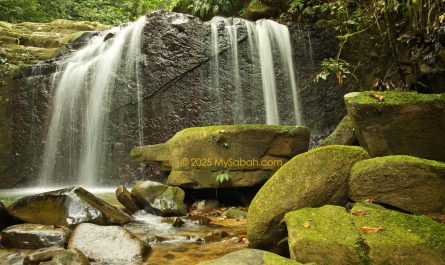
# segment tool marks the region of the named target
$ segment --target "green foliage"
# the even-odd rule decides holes
[[[339,33],[339,51],[336,58],[328,59],[324,60],[321,66],[321,72],[316,76],[314,81],[324,80],[332,73],[336,73],[338,82],[342,84],[346,76],[352,75],[352,66],[340,59],[342,50],[349,39],[369,29],[373,29],[380,33],[381,39],[386,41],[389,45],[393,59],[404,86],[407,86],[399,59],[398,48],[401,44],[405,44],[411,40],[419,42],[433,42],[436,38],[434,36],[438,31],[441,25],[444,21],[443,16],[445,13],[445,0],[375,0],[371,1],[367,0],[341,0],[337,1],[315,0],[291,0],[288,12],[302,20],[316,22],[320,25],[325,25],[333,28]]]
[[[315,78],[315,82],[319,82],[321,78],[321,80],[327,80],[327,79],[331,73],[335,73],[336,75],[337,80],[340,85],[343,85],[345,79],[349,76],[356,78],[351,70],[351,69],[355,68],[352,66],[347,62],[341,59],[339,59],[327,58],[322,61],[321,65],[322,71],[318,74],[317,74]]]
[[[236,2],[236,0],[192,0],[189,6],[188,7],[194,15],[197,15],[201,17],[209,17],[214,16],[220,13],[228,13],[234,6]]]
[[[96,21],[101,23],[114,25],[133,20],[154,10],[171,10],[178,0],[171,1],[165,0],[73,0],[0,0],[0,21],[17,22],[29,21],[34,22],[49,22],[53,20],[62,18],[64,19],[81,20]]]
[[[219,175],[217,175],[216,179],[219,183],[223,183],[225,181],[229,181],[231,177],[228,171],[223,170]]]

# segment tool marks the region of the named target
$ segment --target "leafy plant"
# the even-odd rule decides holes
[[[214,16],[221,12],[222,13],[228,13],[233,7],[236,2],[235,0],[192,0],[191,3],[188,8],[191,10],[194,15],[197,15],[201,17],[205,17]]]
[[[319,82],[321,80],[327,80],[327,78],[332,74],[330,73],[335,73],[337,80],[340,85],[343,85],[345,79],[349,76],[356,78],[352,71],[351,70],[352,66],[347,62],[341,59],[339,59],[327,58],[322,61],[321,65],[322,71],[318,74],[316,76],[314,80],[315,82]]]
[[[224,170],[222,171],[221,171],[219,175],[217,175],[216,179],[219,183],[223,183],[224,181],[228,181],[232,178],[231,177],[228,171]]]

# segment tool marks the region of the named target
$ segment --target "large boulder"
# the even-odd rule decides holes
[[[131,155],[134,161],[160,162],[162,171],[170,172],[167,183],[174,186],[197,189],[206,188],[233,187],[248,187],[262,184],[283,164],[297,154],[307,151],[309,143],[309,131],[307,127],[260,125],[228,125],[218,126],[189,128],[179,132],[168,141],[162,144],[139,147],[132,150]],[[230,176],[228,181],[221,182],[217,181],[217,176],[225,171]]]
[[[130,222],[133,218],[95,196],[86,190],[80,187],[74,187],[23,197],[14,203],[8,208],[11,215],[19,219],[29,223],[34,223],[47,225],[68,226],[73,226],[83,222],[87,222],[104,225],[117,224],[121,225]]]
[[[85,223],[77,226],[74,230],[68,244],[68,249],[77,249],[84,253],[90,260],[107,262],[126,261],[134,261],[142,258],[150,250],[150,246],[145,243],[126,229],[118,226],[101,226]]]
[[[306,207],[318,207],[326,204],[345,205],[348,200],[348,184],[351,168],[356,162],[369,158],[367,152],[361,147],[333,145],[314,149],[306,153],[296,156],[276,172],[270,180],[262,187],[253,200],[249,208],[247,219],[247,232],[252,247],[278,252],[277,243],[286,236],[285,231],[279,227],[279,223],[287,212]]]
[[[300,265],[300,263],[294,261],[269,252],[255,249],[245,249],[232,253],[228,254],[220,258],[213,260],[200,263],[198,265],[234,265],[232,264],[241,265]]]
[[[144,209],[148,212],[164,216],[182,216],[186,214],[187,210],[187,205],[184,203],[185,193],[181,188],[165,185],[157,182],[149,181],[139,181],[141,182],[136,182],[132,189],[131,193],[133,198],[140,208]]]
[[[348,112],[354,126],[356,135],[360,143],[369,153],[371,157],[391,155],[409,155],[434,160],[445,161],[445,138],[441,136],[445,130],[445,94],[418,94],[414,92],[377,92],[370,91],[358,93],[349,93],[344,97]]]
[[[347,114],[340,122],[332,133],[322,142],[320,146],[333,145],[357,145],[358,141],[354,133],[354,130],[352,122],[349,116]]]
[[[379,206],[367,204],[356,204],[349,213],[342,207],[329,205],[318,208],[307,208],[287,213],[284,219],[287,227],[289,248],[292,259],[301,262],[314,262],[320,265],[341,265],[345,264],[394,265],[404,264],[409,265],[425,264],[438,265],[443,264],[445,257],[445,226],[424,216],[416,216],[385,209]]]
[[[63,247],[68,240],[71,234],[71,230],[65,227],[58,227],[34,224],[22,224],[9,227],[3,230],[1,234],[1,241],[2,245],[9,248],[26,249],[35,249],[51,247],[55,246],[59,247]]]
[[[386,156],[388,157],[374,158],[356,163],[352,169],[351,173],[350,188],[349,193],[352,200],[359,201],[369,200],[375,203],[381,203],[402,209],[408,212],[419,214],[434,213],[440,213],[445,211],[445,163],[408,156]]]

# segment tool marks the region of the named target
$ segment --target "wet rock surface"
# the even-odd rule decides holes
[[[250,187],[264,183],[278,168],[292,157],[303,152],[307,151],[309,143],[309,129],[305,127],[260,125],[229,125],[225,126],[219,126],[188,128],[178,133],[166,143],[141,147],[133,149],[131,155],[134,161],[161,162],[161,170],[170,172],[167,182],[170,185],[196,189],[226,187]],[[224,181],[218,181],[217,178],[225,169],[228,176]]]
[[[90,193],[84,189],[79,187],[74,187],[23,197],[8,207],[11,215],[25,222],[49,225],[66,226],[73,226],[84,222],[88,222],[105,225],[116,224],[124,224],[133,220],[133,218]]]
[[[63,247],[68,240],[71,234],[71,230],[65,227],[61,227],[49,226],[33,224],[22,224],[9,227],[3,230],[1,234],[1,241],[2,245],[9,248],[26,249],[34,249],[45,248],[54,246]]]
[[[247,219],[247,232],[252,247],[276,252],[280,252],[282,248],[277,245],[279,241],[286,237],[285,232],[279,225],[286,212],[306,207],[317,207],[327,204],[346,205],[348,198],[349,177],[351,168],[356,162],[369,158],[368,154],[363,148],[359,147],[334,145],[317,148],[297,156],[292,159],[275,173],[269,181],[262,187],[253,200],[249,208]]]
[[[345,95],[345,102],[354,127],[356,135],[360,143],[369,153],[371,157],[390,155],[409,155],[434,160],[445,161],[445,141],[443,137],[439,137],[445,130],[445,94],[420,94],[413,92],[380,92],[366,91],[368,92],[352,93]],[[382,101],[371,95],[376,94],[381,95]]]
[[[118,200],[129,212],[134,213],[140,210],[141,209],[137,206],[132,197],[131,192],[130,192],[123,186],[119,186],[116,190],[116,196]]]
[[[100,226],[92,224],[80,224],[74,230],[68,244],[68,249],[77,249],[83,252],[89,259],[93,260],[109,262],[115,261],[126,261],[141,260],[144,255],[150,250],[150,246],[131,233],[127,229],[117,226]]]
[[[187,206],[184,202],[185,192],[181,189],[177,187],[174,187],[151,181],[140,181],[135,184],[132,189],[132,196],[137,204],[143,209],[147,212],[164,216],[182,216],[186,214],[187,210]]]
[[[302,262],[314,262],[319,265],[354,264],[386,264],[390,265],[403,264],[428,264],[437,265],[442,264],[445,257],[444,247],[445,239],[445,226],[426,217],[410,215],[391,210],[387,210],[380,206],[367,204],[356,204],[349,214],[343,207],[327,205],[320,208],[307,208],[288,213],[284,219],[288,232],[289,247],[292,259]]]
[[[408,156],[387,156],[385,157],[377,158],[361,161],[354,165],[351,172],[351,176],[349,194],[351,199],[357,201],[363,201],[368,200],[373,202],[391,206],[409,212],[417,214],[440,213],[445,210],[445,163]]]
[[[232,103],[235,91],[232,83],[233,69],[230,63],[230,53],[226,34],[220,34],[220,87],[224,89],[225,96],[220,108],[216,106],[214,92],[201,88],[212,87],[213,77],[211,64],[212,56],[210,50],[211,36],[210,24],[188,15],[160,12],[149,14],[144,33],[143,54],[144,58],[142,82],[143,114],[143,144],[155,144],[165,142],[180,130],[188,127],[218,124],[233,124]],[[52,77],[57,62],[52,61],[26,72],[14,81],[14,94],[9,105],[13,121],[13,139],[10,153],[14,158],[8,179],[3,181],[5,186],[28,182],[35,176],[39,170],[42,160],[47,129],[49,106],[52,99],[50,89]],[[136,84],[118,81],[115,86],[115,91],[119,94],[112,103],[113,107],[110,113],[110,126],[105,130],[110,137],[104,146],[108,155],[104,168],[102,183],[122,183],[118,179],[128,182],[139,178],[136,168],[127,155],[134,146],[140,145],[137,127],[138,121],[136,98],[134,90]],[[289,28],[294,49],[293,57],[297,76],[302,77],[297,83],[300,89],[305,86],[305,81],[312,77],[319,69],[317,67],[324,57],[334,57],[337,41],[333,34],[314,26],[303,26],[299,24],[291,24]],[[299,94],[305,122],[315,135],[322,134],[336,125],[345,113],[342,96],[345,90],[350,91],[349,87],[339,89],[334,79],[322,84],[312,84],[310,89],[302,89]],[[239,20],[235,23],[238,28],[240,71],[242,78],[242,89],[248,103],[243,106],[246,119],[244,123],[256,124],[265,122],[263,95],[257,80],[262,80],[259,71],[252,70],[249,44],[246,40],[247,31],[243,22]],[[289,90],[278,85],[278,97],[282,124],[295,125],[289,98]],[[281,73],[277,78],[277,84],[282,84],[288,81]],[[224,28],[223,22],[217,27]],[[66,180],[73,180],[67,175]]]
[[[56,265],[88,265],[90,264],[87,257],[83,253],[76,249],[67,250],[63,248],[50,248],[46,249],[40,250],[25,257],[24,262],[23,260],[23,265],[37,265],[41,264]]]

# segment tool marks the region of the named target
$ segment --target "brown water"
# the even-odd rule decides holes
[[[241,239],[246,237],[246,224],[245,220],[226,219],[221,217],[214,217],[210,216],[211,222],[207,225],[200,225],[196,222],[190,220],[184,219],[185,223],[182,228],[174,228],[169,223],[162,222],[162,218],[153,215],[147,214],[141,211],[135,214],[136,222],[131,223],[123,226],[143,240],[155,237],[160,238],[162,242],[151,242],[152,250],[146,259],[141,262],[116,263],[115,265],[141,265],[145,264],[156,265],[171,265],[175,264],[188,265],[193,265],[205,261],[217,258],[229,253],[240,250],[248,246]],[[32,250],[0,249],[0,265],[21,265],[24,257],[34,251]],[[0,201],[8,205],[19,198],[28,195],[43,192],[43,190],[25,190],[0,190]],[[115,197],[112,189],[94,189],[90,191],[100,198],[117,207],[122,207]],[[218,242],[204,242],[204,238],[210,234],[227,234],[224,238],[216,240]],[[104,263],[94,262],[93,265],[101,265]],[[106,263],[110,265],[115,264]]]

